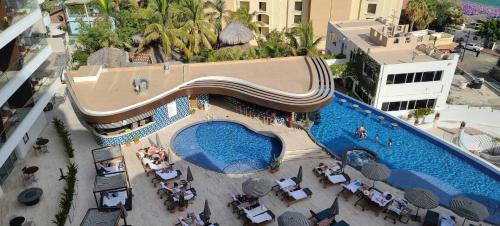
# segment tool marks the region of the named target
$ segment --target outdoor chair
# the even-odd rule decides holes
[[[328,171],[324,172],[326,173],[320,181],[323,182],[324,188],[325,188],[330,185],[334,185],[346,183],[350,183],[350,178],[346,173],[336,174],[328,174]]]
[[[155,171],[155,175],[154,173],[155,178],[154,178],[150,181],[153,183],[154,187],[160,182],[166,182],[170,180],[179,178],[182,174],[183,173],[179,170],[168,170],[170,171],[163,172],[159,171]]]
[[[312,195],[312,191],[308,188],[297,188],[296,190],[290,191],[283,193],[284,194],[283,201],[284,199],[287,203],[287,206],[289,206],[295,203],[306,199],[311,197]]]
[[[355,180],[353,181],[347,185],[346,184],[342,184],[340,185],[344,188],[339,193],[338,195],[342,195],[347,202],[352,196],[361,194],[359,189],[363,186],[363,183],[359,180]]]
[[[334,217],[333,212],[331,208],[326,208],[328,209],[325,209],[320,212],[316,213],[312,210],[310,210],[311,215],[310,219],[312,219],[316,221],[317,222],[319,222],[325,219],[335,218]]]

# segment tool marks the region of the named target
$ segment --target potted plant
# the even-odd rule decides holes
[[[133,140],[135,144],[138,144],[139,142],[139,137],[136,135],[134,135]]]
[[[191,114],[191,115],[195,113],[196,109],[192,108],[194,109],[190,109],[189,113]]]
[[[167,208],[170,213],[175,213],[175,203],[172,196],[170,196],[167,203]]]
[[[188,205],[188,201],[185,199],[183,195],[180,195],[179,199],[178,203],[179,201],[179,211],[182,212],[186,209]]]
[[[269,169],[271,173],[274,173],[279,171],[279,168],[281,164],[281,159],[280,159],[275,156],[273,156],[273,158],[271,162],[270,168]]]
[[[407,117],[407,121],[410,121],[408,122],[412,121],[413,118],[413,114],[409,113]]]

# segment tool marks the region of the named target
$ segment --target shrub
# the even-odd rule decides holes
[[[77,50],[73,52],[72,57],[72,61],[77,63],[77,67],[83,66],[87,64],[87,58],[89,57],[90,53],[87,51],[81,50]]]
[[[64,226],[67,218],[67,216],[70,210],[74,195],[75,191],[76,178],[77,170],[77,166],[73,163],[71,163],[67,165],[68,172],[67,176],[65,180],[66,184],[64,188],[63,193],[61,193],[61,198],[59,202],[59,210],[57,214],[55,215],[55,219],[51,221],[58,226]]]
[[[423,109],[418,109],[413,111],[413,115],[417,118],[423,117],[428,115],[432,113],[432,109],[428,108],[421,108]]]
[[[74,157],[74,151],[70,134],[66,128],[66,127],[63,121],[57,118],[53,118],[53,123],[59,136],[62,141],[65,148],[65,151],[70,159]]]

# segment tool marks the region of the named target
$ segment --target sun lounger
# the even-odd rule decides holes
[[[299,201],[304,200],[311,197],[312,195],[312,191],[308,188],[302,188],[293,191],[289,191],[284,194],[286,194],[284,198],[287,202],[287,205],[290,206],[290,205]]]
[[[179,192],[188,185],[187,184],[181,180],[180,182],[162,182],[158,183],[160,184],[160,188],[158,189],[157,194],[159,194],[161,200],[163,198],[162,194],[170,194]],[[168,184],[166,183],[171,183],[174,185],[172,186],[168,186]]]
[[[409,220],[411,212],[411,209],[408,208],[408,202],[402,198],[396,197],[393,202],[390,203],[387,207],[386,216],[383,218],[392,220],[395,225],[396,221],[397,220],[398,220],[406,224]],[[406,218],[406,221],[403,221],[403,218]]]
[[[327,174],[324,176],[322,180],[325,188],[329,185],[334,185],[343,183],[347,182],[348,183],[350,182],[350,178],[347,174],[343,173],[341,174]]]
[[[335,165],[331,166],[325,164],[319,163],[321,164],[313,169],[314,174],[318,177],[321,177],[325,175],[325,171],[328,170],[332,172],[340,172],[342,168],[342,164],[339,162],[335,163]]]
[[[325,209],[320,212],[316,213],[312,210],[310,210],[311,216],[310,220],[311,219],[313,219],[319,222],[325,219],[333,218],[334,217],[333,212],[331,208],[326,208],[328,209]]]
[[[446,214],[442,214],[435,212],[431,210],[427,210],[427,212],[424,219],[423,226],[452,226],[456,225],[456,220],[454,216],[450,216]]]
[[[360,205],[358,206],[362,207],[362,211],[365,211],[367,209],[373,211],[377,217],[380,213],[380,212],[384,211],[388,204],[391,203],[394,198],[390,193],[383,193],[377,189],[375,188],[371,188],[370,190],[370,194],[368,195],[363,194],[363,196],[354,204],[355,206]]]
[[[252,225],[262,225],[262,224],[270,222],[274,220],[275,216],[273,212],[269,210],[252,217],[248,217],[247,215],[248,220],[250,220],[249,224]]]
[[[340,221],[330,225],[331,226],[351,226],[343,220]]]
[[[104,207],[114,207],[121,203],[123,205],[125,205],[127,198],[127,191],[118,191],[120,192],[116,192],[110,193],[102,198],[102,203]]]
[[[251,209],[243,209],[244,212],[247,217],[252,217],[262,213],[268,210],[264,205],[260,205]]]
[[[161,171],[155,171],[155,178],[152,179],[152,183],[154,184],[154,187],[156,187],[156,184],[161,181],[166,181],[174,179],[179,178],[182,174],[180,170],[172,170],[170,171],[163,172]]]
[[[363,186],[363,183],[359,180],[356,179],[347,185],[345,184],[341,184],[341,185],[343,188],[339,194],[340,195],[341,193],[346,201],[351,197],[356,194],[359,193],[359,189]]]
[[[284,192],[295,189],[298,186],[299,182],[298,178],[294,177],[292,177],[292,178],[276,180],[277,185],[273,186],[273,188],[272,189],[276,191],[276,195],[279,195],[280,192]]]

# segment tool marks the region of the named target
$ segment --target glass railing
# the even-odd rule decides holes
[[[1,12],[0,15],[1,22],[0,25],[0,33],[12,25],[19,21],[38,8],[37,1],[35,0],[22,0],[20,1],[7,1],[6,4],[6,11],[5,13]]]
[[[12,78],[16,76],[19,71],[26,65],[39,53],[48,45],[46,38],[37,38],[29,37],[27,38],[20,38],[19,42],[21,43],[20,50],[18,60],[7,68],[4,72],[0,72],[0,89],[8,83]]]
[[[43,73],[34,73],[29,79],[31,86],[31,90],[32,94],[30,98],[23,104],[16,103],[16,105],[21,107],[16,107],[5,105],[0,109],[0,113],[2,117],[2,129],[0,133],[0,147],[6,142],[19,125],[25,118],[32,109],[43,96],[44,96],[56,79],[60,79],[59,78],[62,72],[63,67],[55,69],[56,70],[52,73],[47,74]]]

